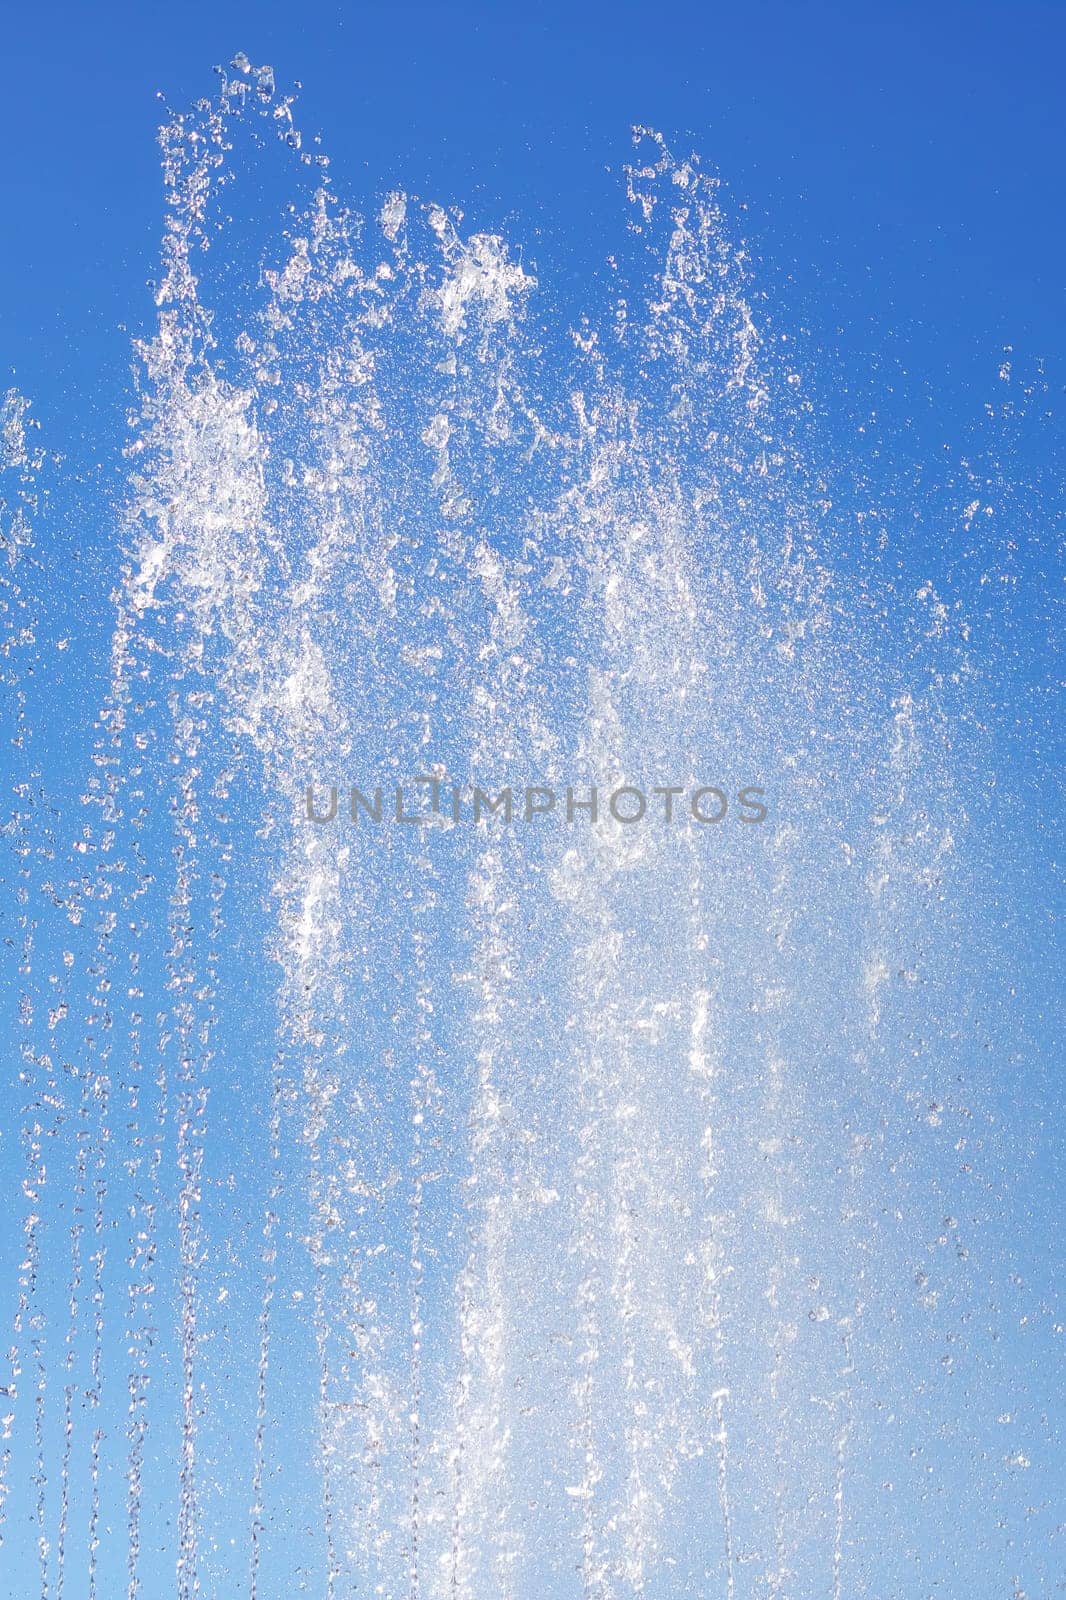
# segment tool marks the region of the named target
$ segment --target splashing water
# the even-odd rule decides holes
[[[1,1485],[6,1593],[42,1597],[352,1595],[493,1600],[1051,1592],[1052,1390],[1019,1379],[998,1337],[1008,1322],[1031,1318],[1035,1371],[1062,1331],[1003,1263],[1002,1161],[980,986],[983,909],[972,788],[983,750],[981,664],[958,600],[896,583],[828,494],[789,342],[759,316],[745,252],[731,240],[717,182],[641,128],[627,179],[632,248],[602,311],[561,340],[541,311],[537,281],[503,240],[399,192],[364,219],[347,210],[268,70],[239,57],[216,96],[162,129],[167,218],[156,333],[145,341],[106,691],[85,762],[83,826],[50,797],[62,748],[36,733],[34,664],[50,642],[48,570],[32,545],[46,466],[17,395],[3,403],[5,730],[16,754],[5,923],[18,1055],[4,1174],[20,1198],[7,1234]],[[272,128],[295,153],[288,225],[255,270],[254,218],[220,214],[242,171],[274,161]],[[673,788],[638,822],[617,820],[608,796]],[[515,815],[470,816],[472,787],[514,789]],[[687,798],[702,785],[730,801],[720,825],[694,821]],[[425,814],[434,776],[439,808],[420,826],[393,821],[394,785]],[[382,821],[348,817],[349,787],[384,792]],[[526,787],[558,796],[554,811],[525,815]],[[737,814],[744,786],[762,791],[765,819]]]

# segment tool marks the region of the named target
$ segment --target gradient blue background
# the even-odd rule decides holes
[[[115,529],[98,527],[99,506],[123,495],[122,440],[133,395],[130,335],[151,333],[162,211],[156,128],[164,113],[215,91],[212,67],[240,51],[303,83],[297,120],[329,153],[336,187],[359,208],[395,186],[463,208],[470,229],[506,230],[562,311],[579,311],[626,221],[619,176],[632,123],[652,124],[722,174],[778,325],[807,330],[803,366],[835,458],[847,462],[848,492],[897,509],[900,561],[916,578],[945,575],[969,602],[999,724],[999,799],[974,799],[987,837],[989,896],[1002,910],[989,934],[990,987],[1024,999],[1004,1012],[1003,1056],[1026,1064],[1001,1090],[1016,1142],[1033,1156],[1016,1178],[1031,1231],[1004,1247],[1045,1274],[1061,1215],[1063,1099],[1058,1055],[1060,858],[1054,761],[1061,744],[1061,564],[1066,226],[1064,208],[1066,5],[948,3],[681,5],[284,5],[192,2],[177,7],[8,5],[1,27],[6,136],[0,141],[0,384],[30,395],[46,447],[63,454],[63,517],[85,574],[71,574],[57,604],[81,615],[84,646],[47,670],[92,679],[84,703],[99,702],[108,640],[110,555]],[[979,572],[961,573],[934,514],[970,458],[997,506],[1010,597],[985,610]],[[1015,378],[1006,391],[997,375],[1007,346]],[[85,768],[70,763],[72,795]]]
[[[541,275],[579,296],[621,214],[617,189],[602,171],[625,160],[626,129],[636,121],[659,126],[680,145],[691,139],[747,206],[747,235],[769,266],[769,289],[836,355],[858,406],[883,389],[885,364],[898,360],[901,403],[930,439],[988,383],[1000,345],[1046,356],[1060,346],[1066,229],[1062,207],[1066,9],[1061,4],[796,4],[786,0],[738,5],[292,5],[188,2],[179,7],[8,5],[2,47],[6,134],[0,145],[6,243],[0,258],[0,350],[45,422],[107,396],[117,407],[116,329],[149,313],[143,283],[155,273],[160,207],[156,92],[176,108],[213,89],[212,67],[240,50],[303,82],[301,126],[321,133],[341,186],[401,187],[463,206],[472,225],[497,227],[518,217]]]
[[[297,119],[308,138],[320,133],[338,195],[362,211],[396,187],[463,209],[468,230],[506,231],[563,325],[598,300],[605,256],[625,239],[623,175],[634,123],[659,127],[676,149],[695,148],[724,181],[727,218],[747,239],[767,313],[801,342],[798,358],[823,436],[819,467],[838,506],[871,507],[890,531],[901,583],[932,581],[964,603],[1003,753],[989,809],[1003,832],[988,839],[988,876],[1003,883],[1003,986],[1045,976],[1057,959],[1061,848],[1061,646],[1066,448],[1066,95],[1066,5],[1029,3],[755,4],[297,5],[191,2],[167,11],[138,4],[9,6],[2,25],[6,136],[1,140],[0,379],[31,397],[44,445],[64,458],[53,484],[65,573],[54,628],[78,626],[83,646],[51,662],[60,690],[98,700],[105,687],[118,514],[126,499],[125,422],[135,395],[130,337],[153,334],[163,194],[156,134],[166,105],[179,111],[216,88],[213,66],[243,52],[275,67],[281,92],[301,81]],[[961,547],[957,524],[976,482],[996,514],[977,556]],[[261,203],[269,233],[286,197],[265,187]],[[101,504],[116,507],[115,527],[97,534]],[[1046,1086],[1061,1105],[1057,1075]]]

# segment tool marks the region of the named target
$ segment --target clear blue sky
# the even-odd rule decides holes
[[[659,127],[676,148],[694,147],[725,182],[730,215],[757,258],[757,280],[779,325],[805,331],[806,378],[837,457],[876,503],[896,502],[902,529],[912,517],[915,572],[936,577],[953,552],[931,532],[936,498],[968,458],[992,460],[1002,488],[1032,485],[1016,567],[1011,634],[989,652],[1038,697],[1037,716],[1048,716],[1058,581],[1052,554],[1064,464],[1066,221],[1064,213],[1066,6],[964,3],[675,5],[666,12],[632,4],[296,5],[189,2],[176,11],[135,4],[11,6],[3,27],[7,135],[0,143],[5,246],[0,253],[0,376],[31,397],[48,447],[65,455],[69,523],[95,516],[102,495],[124,500],[124,420],[133,395],[129,336],[151,332],[162,213],[157,129],[165,103],[178,110],[215,89],[212,67],[240,51],[300,84],[299,125],[330,153],[335,188],[360,211],[394,186],[463,209],[469,229],[504,229],[565,321],[596,298],[590,284],[625,227],[620,173],[634,123]],[[996,378],[1007,346],[1017,384],[1038,377],[1047,394],[989,436],[984,411],[1006,397]],[[102,640],[110,579],[87,562],[81,601],[99,604]]]
[[[634,123],[660,128],[675,149],[693,147],[726,182],[729,214],[757,257],[756,281],[778,325],[803,331],[805,370],[843,499],[894,506],[901,583],[946,574],[967,608],[995,717],[999,770],[974,797],[975,860],[990,913],[982,992],[971,1002],[998,1049],[1011,1066],[994,1091],[1029,1164],[996,1174],[1029,1221],[1024,1236],[992,1239],[992,1253],[1050,1279],[1061,1184],[1062,1091],[1054,1049],[1060,883],[1051,875],[1055,846],[1056,636],[1064,446],[1066,223],[1064,211],[1066,4],[759,1],[741,4],[327,4],[188,0],[171,8],[134,4],[9,6],[0,32],[6,128],[0,147],[0,394],[12,384],[31,399],[44,444],[66,462],[52,480],[61,516],[42,520],[41,547],[73,552],[84,572],[59,586],[49,630],[77,635],[75,649],[37,662],[36,695],[65,693],[64,711],[96,703],[103,682],[116,563],[110,507],[126,494],[125,417],[133,397],[131,337],[152,333],[163,209],[156,131],[166,105],[179,110],[215,91],[213,68],[241,51],[300,85],[299,125],[328,151],[335,189],[361,211],[395,187],[463,209],[469,230],[504,231],[565,321],[595,299],[589,288],[626,225],[620,173]],[[995,536],[1010,590],[982,591],[986,568],[964,566],[937,519],[972,456],[977,474],[997,474]],[[1047,1391],[1021,1336],[1004,1357],[1034,1408]],[[56,792],[75,828],[84,760],[55,763]],[[1007,416],[999,371],[1009,352],[1014,398],[1035,379],[1045,387]],[[238,1145],[245,1106],[236,1087],[219,1117]],[[314,1486],[305,1485],[308,1527],[318,1514]],[[959,1531],[940,1518],[946,1544]]]
[[[473,224],[508,225],[559,289],[595,271],[621,208],[604,166],[619,166],[632,122],[657,125],[680,145],[690,139],[748,207],[747,234],[766,259],[773,289],[829,349],[837,346],[857,398],[870,365],[898,354],[917,406],[927,380],[942,412],[987,383],[1000,345],[1051,355],[1060,337],[1065,251],[1061,196],[1066,102],[1060,91],[1066,12],[1060,4],[793,4],[785,0],[651,7],[631,4],[297,5],[188,2],[175,9],[134,4],[9,6],[2,29],[6,136],[0,145],[6,240],[0,261],[0,351],[46,422],[61,406],[114,392],[116,324],[138,325],[147,312],[144,283],[154,272],[159,231],[158,90],[176,108],[212,89],[211,67],[241,50],[303,84],[301,124],[321,133],[342,189],[374,193],[391,184],[464,207]]]

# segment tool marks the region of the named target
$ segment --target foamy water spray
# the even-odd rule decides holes
[[[505,241],[399,192],[364,220],[347,211],[268,70],[238,59],[216,96],[162,130],[167,226],[156,335],[142,345],[143,403],[131,447],[130,524],[87,816],[61,871],[28,767],[12,824],[14,908],[6,923],[23,1001],[22,1239],[4,1388],[4,1551],[24,1595],[364,1594],[449,1600],[915,1593],[1011,1566],[1005,1539],[945,1548],[942,1531],[1018,1501],[990,1422],[944,1385],[963,1355],[992,1395],[997,1379],[965,1328],[980,1299],[957,1151],[981,1105],[964,1029],[950,1030],[967,879],[961,761],[932,683],[945,652],[966,653],[933,594],[905,601],[838,564],[825,490],[797,453],[799,379],[754,311],[749,267],[722,214],[717,182],[641,128],[626,185],[646,280],[589,318],[550,361],[534,276]],[[306,785],[435,775],[472,783],[763,785],[771,806],[759,826],[632,828],[604,814],[567,826],[314,827],[303,813]],[[273,160],[265,128],[298,154],[291,216],[264,272],[222,282],[219,196],[248,163]],[[4,638],[20,743],[34,603],[20,585],[34,509],[22,401],[5,402]],[[929,669],[902,672],[876,596],[911,608]]]

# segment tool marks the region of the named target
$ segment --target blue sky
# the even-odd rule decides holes
[[[0,384],[30,396],[44,446],[61,457],[37,533],[44,563],[69,560],[41,637],[75,645],[35,661],[34,703],[64,696],[55,739],[69,757],[104,691],[119,508],[127,498],[126,414],[134,398],[130,338],[152,335],[162,221],[158,123],[216,89],[213,67],[240,52],[275,67],[282,90],[299,80],[299,126],[321,138],[337,193],[366,213],[396,187],[463,210],[466,230],[501,231],[539,280],[551,323],[564,326],[601,299],[605,257],[625,235],[622,168],[634,123],[660,129],[676,152],[694,148],[725,183],[728,226],[747,240],[767,316],[797,339],[823,474],[841,526],[867,503],[892,526],[879,594],[911,595],[930,576],[965,608],[982,683],[944,689],[944,711],[988,719],[979,739],[960,719],[959,738],[996,757],[969,797],[968,867],[980,889],[966,908],[959,1030],[996,1059],[973,1070],[1007,1129],[987,1162],[999,1209],[981,1241],[998,1269],[1021,1268],[1033,1288],[1016,1297],[1026,1316],[1053,1273],[1063,1105],[1056,1052],[1060,887],[1053,873],[1062,805],[1055,775],[1059,681],[1064,392],[1064,6],[1027,4],[735,5],[281,5],[190,2],[170,10],[139,5],[11,7],[2,29],[7,136],[0,142]],[[234,918],[234,996],[220,1032],[232,1059],[268,1060],[274,1016]],[[217,1092],[220,1170],[263,1133],[263,1081],[225,1078]],[[222,1184],[211,1202],[233,1229],[233,1262],[209,1267],[208,1288],[248,1278],[262,1213]],[[86,760],[58,760],[43,718],[34,751],[47,759],[64,843],[76,833]],[[1016,1334],[994,1356],[1032,1415],[1048,1393],[1036,1335]],[[251,1405],[253,1313],[217,1341],[237,1350],[235,1396]],[[290,189],[246,165],[244,195],[262,203],[268,239]],[[966,550],[957,526],[972,480],[999,519]],[[275,1496],[312,1542],[317,1533],[317,1486],[298,1476],[299,1489]],[[903,682],[927,669],[912,611],[892,660]],[[309,1434],[313,1414],[294,1384],[272,1403]],[[966,1422],[956,1392],[939,1390],[950,1485],[951,1428]],[[223,1405],[210,1423],[218,1462],[247,1442],[227,1429]],[[1049,1502],[1040,1501],[1035,1567],[1050,1571]],[[300,1223],[290,1221],[279,1272],[301,1272]],[[231,1483],[219,1466],[219,1501],[247,1507],[239,1464]],[[844,577],[862,576],[859,538],[833,552]],[[899,1038],[935,1032],[915,998]],[[949,1547],[958,1529],[923,1501],[922,1517]],[[237,863],[238,903],[250,907],[262,886]],[[65,1255],[45,1288],[65,1316]],[[300,1312],[289,1307],[293,1350],[300,1349]],[[1034,1433],[1050,1438],[1049,1405]],[[19,1242],[9,1230],[5,1268]]]
[[[619,215],[619,195],[602,170],[619,165],[631,123],[657,125],[680,145],[690,138],[747,207],[748,239],[767,260],[773,289],[840,360],[859,405],[873,365],[899,362],[905,402],[934,436],[939,418],[962,411],[990,377],[1001,345],[1050,356],[1059,337],[1064,254],[1060,194],[1064,113],[1059,76],[1066,17],[1061,5],[917,4],[865,7],[837,4],[676,5],[661,13],[636,5],[240,5],[189,3],[178,11],[138,5],[10,7],[4,25],[6,136],[0,148],[7,240],[0,265],[0,335],[4,357],[42,414],[114,389],[117,325],[145,317],[144,281],[153,275],[158,238],[157,91],[177,107],[212,89],[211,67],[241,50],[303,84],[302,125],[320,131],[343,187],[374,192],[393,184],[464,207],[473,225],[510,224],[546,276],[575,292],[601,262],[604,232]]]
[[[339,194],[362,210],[395,186],[463,209],[469,229],[504,229],[564,321],[586,309],[625,224],[621,171],[633,123],[659,127],[678,151],[692,146],[725,181],[728,213],[753,253],[771,317],[802,334],[805,381],[844,475],[835,490],[897,508],[901,557],[924,576],[953,561],[931,515],[974,467],[1009,500],[1017,525],[1011,633],[989,653],[1007,675],[1000,698],[1022,683],[1049,740],[1053,735],[1054,541],[1065,453],[1063,324],[1066,228],[1061,204],[1066,106],[1060,87],[1066,11],[1056,4],[677,5],[661,16],[637,5],[244,5],[193,1],[176,12],[138,5],[12,7],[3,27],[8,135],[0,144],[0,183],[7,231],[0,263],[0,349],[5,379],[31,397],[48,448],[64,455],[68,524],[96,515],[100,496],[124,499],[124,422],[133,394],[129,337],[149,333],[162,218],[157,127],[164,107],[182,108],[215,88],[212,67],[241,51],[275,66],[282,84],[301,81],[299,123],[320,135]],[[86,576],[72,587],[106,631],[109,572],[93,564],[93,540],[82,540]],[[1007,358],[1016,388],[1006,395],[996,375]],[[1035,745],[1022,729],[1017,768]]]

